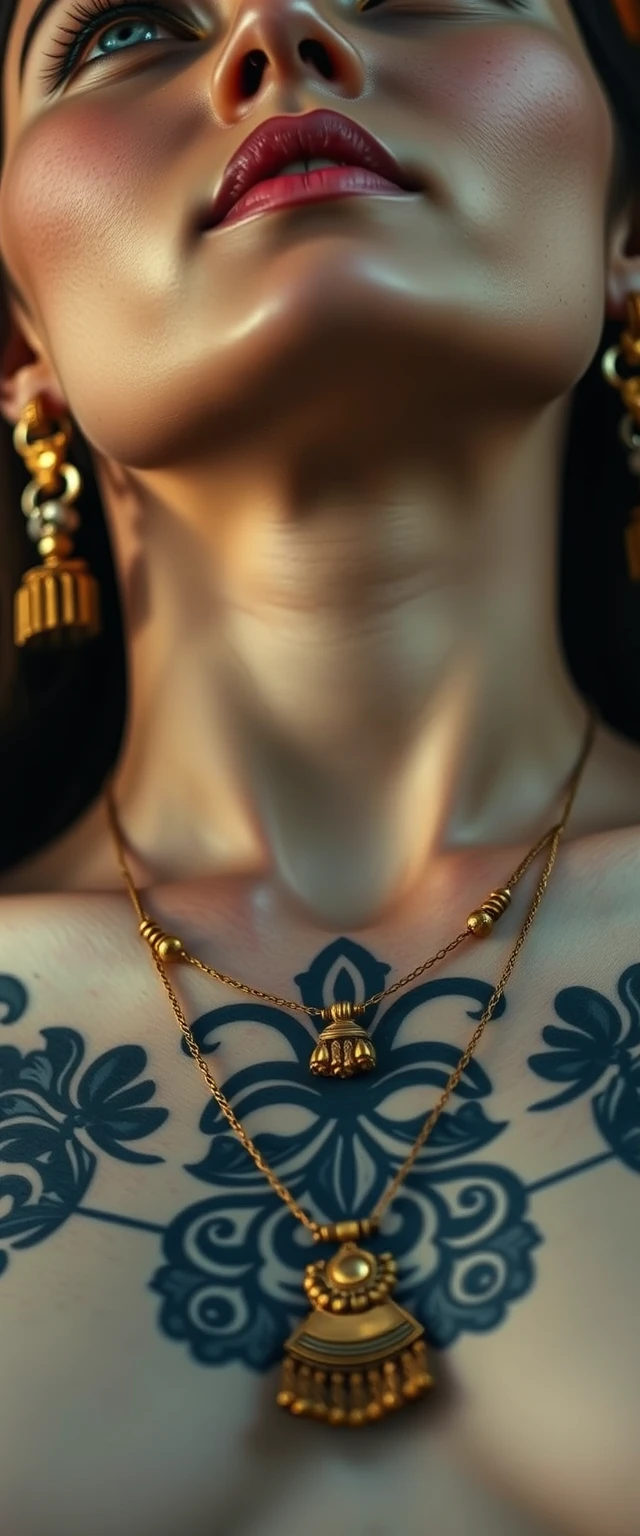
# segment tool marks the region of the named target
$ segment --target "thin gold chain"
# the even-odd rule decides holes
[[[307,1005],[300,1001],[290,1000],[249,985],[205,963],[183,948],[179,957],[215,980],[245,994],[289,1010],[326,1019],[330,1012],[329,1008]],[[382,990],[367,997],[355,1010],[360,1016],[369,1008],[412,982],[471,937],[468,926],[451,941],[409,973]],[[122,833],[117,818],[111,785],[104,787],[110,825],[116,844],[118,863],[139,919],[141,923],[150,921],[143,908],[126,862]],[[510,893],[542,850],[557,833],[560,823],[553,825],[539,840],[508,879],[504,888]]]
[[[585,738],[578,762],[571,776],[570,785],[561,819],[527,856],[509,882],[510,887],[521,877],[536,855],[551,839],[551,850],[526,918],[500,978],[468,1045],[451,1075],[437,1103],[426,1119],[409,1153],[371,1213],[369,1221],[377,1225],[409,1173],[468,1064],[501,997],[546,891],[557,854],[593,744],[598,718],[595,710],[591,710]],[[213,1076],[199,1048],[166,973],[162,959],[154,945],[149,943],[149,949],[190,1052],[203,1076],[215,1101],[244,1148],[271,1187],[298,1221],[317,1238],[322,1237],[322,1227],[303,1210],[249,1137]],[[119,866],[140,922],[148,921],[126,862],[123,843],[110,785],[105,790],[109,822],[115,841]],[[303,1004],[293,1004],[233,980],[205,965],[182,950],[180,956],[214,977],[252,995],[303,1011],[323,1014],[325,1010],[305,1008]],[[467,936],[465,932],[408,976],[367,1001],[371,1003],[399,989],[453,949]]]

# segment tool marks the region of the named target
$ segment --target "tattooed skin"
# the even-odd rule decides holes
[[[201,1160],[184,1166],[195,1182],[213,1191],[184,1208],[166,1227],[95,1207],[87,1199],[100,1156],[142,1165],[163,1162],[162,1156],[132,1146],[160,1131],[169,1111],[156,1103],[143,1047],[121,1043],[87,1064],[80,1034],[59,1025],[42,1030],[43,1046],[25,1053],[10,1043],[0,1045],[0,1273],[71,1220],[84,1217],[157,1234],[158,1252],[149,1274],[149,1295],[163,1333],[205,1367],[240,1362],[255,1372],[267,1372],[281,1357],[283,1339],[308,1309],[301,1291],[301,1276],[312,1240],[270,1190],[211,1098],[199,1121],[206,1148]],[[442,1350],[463,1334],[495,1330],[534,1283],[536,1251],[545,1239],[535,1222],[536,1193],[614,1159],[640,1174],[640,962],[619,976],[617,1004],[586,986],[567,986],[557,994],[538,1050],[528,1058],[532,1087],[531,1114],[550,1114],[582,1096],[589,1098],[602,1154],[528,1185],[500,1162],[500,1140],[509,1125],[491,1115],[492,1081],[477,1060],[472,1059],[385,1220],[384,1236],[369,1245],[393,1248],[399,1264],[398,1299],[423,1323],[430,1345]],[[198,1045],[214,1064],[225,1033],[239,1021],[266,1026],[281,1037],[282,1059],[256,1061],[221,1083],[241,1121],[257,1123],[268,1108],[295,1109],[297,1131],[255,1131],[256,1144],[301,1205],[320,1220],[367,1216],[406,1156],[425,1114],[403,1119],[389,1110],[403,1089],[421,1084],[441,1092],[462,1053],[442,1039],[403,1043],[401,1029],[415,1009],[437,998],[460,997],[470,1021],[479,1021],[493,987],[465,976],[420,984],[389,1003],[371,1007],[363,1019],[375,1043],[379,1065],[374,1075],[346,1081],[313,1080],[307,1068],[313,1037],[308,1020],[249,999],[203,1013],[192,1026]],[[295,982],[303,1005],[320,1007],[339,1000],[357,1002],[384,987],[390,968],[357,943],[343,937],[323,949]],[[1,975],[0,1025],[9,1031],[28,1010],[29,994],[17,977]],[[555,1089],[540,1099],[540,1078]],[[493,1018],[499,1020],[508,1005],[503,996]]]

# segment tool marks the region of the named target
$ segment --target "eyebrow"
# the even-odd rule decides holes
[[[26,28],[19,60],[19,84],[22,82],[27,55],[36,32],[42,20],[56,0],[40,0]]]

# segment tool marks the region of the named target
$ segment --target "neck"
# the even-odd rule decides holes
[[[390,435],[370,432],[367,451],[351,437],[349,457],[327,427],[320,453],[312,434],[280,463],[268,448],[223,470],[133,475],[98,465],[118,565],[128,643],[130,696],[126,734],[113,782],[118,812],[137,857],[155,879],[252,872],[270,881],[323,926],[351,929],[374,923],[422,879],[430,861],[447,850],[532,841],[558,817],[561,795],[582,741],[587,711],[566,670],[556,629],[557,467],[566,420],[557,405],[527,423],[446,450],[442,471],[432,444],[408,454],[406,442],[381,452]]]

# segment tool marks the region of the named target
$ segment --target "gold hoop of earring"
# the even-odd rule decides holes
[[[13,446],[24,460],[32,477],[21,498],[21,508],[27,519],[27,535],[37,546],[44,564],[26,571],[14,600],[14,641],[18,648],[36,640],[40,645],[55,646],[66,640],[79,643],[101,632],[99,585],[84,559],[70,557],[74,541],[70,536],[80,526],[80,517],[73,504],[82,488],[80,471],[65,458],[72,433],[71,421],[67,416],[49,417],[38,395],[25,408],[13,432]]]
[[[605,380],[621,393],[627,411],[620,425],[619,434],[623,444],[629,451],[629,468],[632,474],[640,477],[640,374],[624,379],[617,370],[621,356],[631,369],[640,370],[640,293],[627,294],[628,324],[621,337],[620,344],[609,348],[602,360],[602,369]],[[630,523],[625,531],[625,542],[628,570],[632,582],[640,582],[640,502],[632,510]]]

